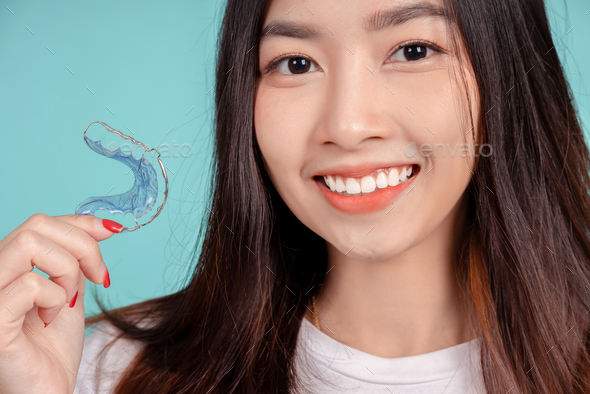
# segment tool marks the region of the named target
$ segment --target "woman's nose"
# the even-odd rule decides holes
[[[372,70],[367,66],[369,62],[359,52],[355,55],[348,53],[352,59],[346,62],[342,62],[330,69],[325,86],[322,116],[324,117],[317,134],[318,142],[323,143],[333,143],[346,150],[354,150],[366,140],[378,138],[383,139],[390,136],[395,127],[391,114],[394,96],[383,83],[384,79],[376,70]]]

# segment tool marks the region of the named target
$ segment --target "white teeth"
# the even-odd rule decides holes
[[[387,175],[384,173],[386,172],[380,171],[378,175],[376,181],[376,186],[380,188],[381,189],[385,188],[388,186],[388,182]]]
[[[388,175],[388,182],[389,186],[395,186],[399,184],[400,182],[399,177],[399,173],[397,169],[395,168],[391,168]]]
[[[406,168],[404,167],[400,173],[399,176],[400,183],[405,181],[407,179],[406,174]]]
[[[342,177],[338,176],[337,175],[336,180],[335,187],[337,192],[343,192],[346,190],[346,186],[343,181]]]
[[[367,193],[372,192],[375,190],[376,186],[376,181],[370,176],[365,176],[361,178],[361,190],[363,193]]]
[[[356,179],[352,178],[346,178],[346,189],[347,193],[352,194],[356,194],[361,193],[361,188],[359,183]]]
[[[391,186],[395,186],[408,180],[412,173],[412,166],[410,166],[398,168],[394,167],[390,168],[387,173],[383,170],[378,170],[376,178],[372,175],[366,175],[359,179],[355,178],[327,175],[324,176],[324,181],[332,191],[340,193],[345,192],[349,194],[371,193],[378,188],[381,189]]]
[[[335,191],[335,182],[334,178],[330,175],[326,175],[328,176],[324,176],[324,179],[329,188],[333,191]]]

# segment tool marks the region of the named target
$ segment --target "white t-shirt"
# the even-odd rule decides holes
[[[339,342],[330,335],[320,330],[305,318],[299,332],[295,366],[299,369],[300,381],[311,393],[350,393],[439,394],[486,394],[481,373],[479,352],[480,340],[477,339],[444,349],[414,356],[395,358],[385,358],[366,353]]]
[[[304,392],[331,394],[335,393],[432,394],[476,394],[485,393],[479,362],[479,339],[477,339],[444,349],[420,355],[397,358],[384,358],[369,354],[342,344],[329,335],[319,330],[304,317],[298,336],[295,358],[295,368]],[[86,337],[81,364],[79,370],[74,394],[110,394],[124,369],[141,348],[141,343],[121,338],[107,351],[99,381],[100,387],[94,384],[93,380],[98,353],[118,330],[108,323],[102,325]]]

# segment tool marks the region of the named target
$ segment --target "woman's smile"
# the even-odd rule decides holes
[[[344,177],[338,176],[333,177],[330,175],[321,177],[317,176],[313,178],[320,192],[333,207],[345,213],[352,214],[360,214],[369,213],[381,210],[393,204],[399,194],[410,186],[419,171],[414,172],[413,167],[420,168],[419,166],[403,166],[400,174],[397,167],[390,168],[389,171],[383,170],[374,171],[376,174],[367,175],[361,178]]]

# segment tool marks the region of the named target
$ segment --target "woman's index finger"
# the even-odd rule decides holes
[[[88,215],[65,215],[52,217],[44,214],[35,214],[5,238],[2,243],[8,242],[24,229],[31,229],[41,234],[73,255],[80,262],[80,268],[88,279],[96,283],[103,283],[103,277],[100,268],[103,259],[98,242],[111,237],[114,233],[103,226],[103,219]],[[116,222],[107,221],[107,226],[114,229]]]
[[[72,226],[76,227],[83,230],[99,242],[111,237],[114,233],[118,233],[123,226],[117,223],[107,219],[104,219],[90,215],[82,215],[70,214],[68,215],[55,216],[55,218],[63,222],[70,224],[70,231]]]

